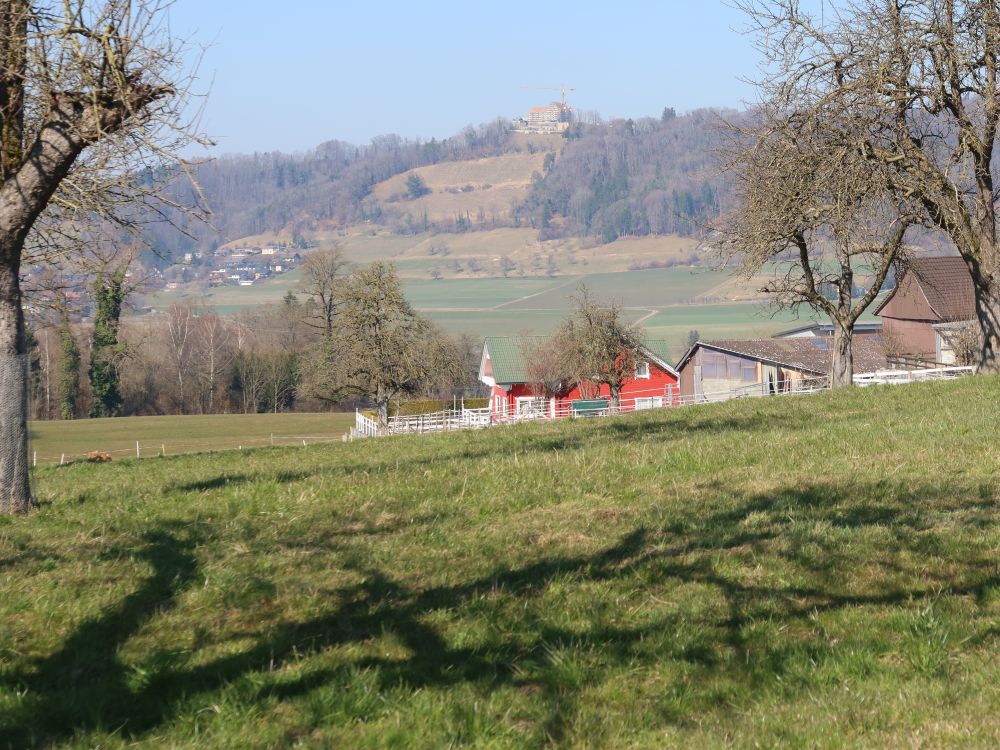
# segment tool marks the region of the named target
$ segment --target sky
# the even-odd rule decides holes
[[[567,86],[566,101],[582,112],[598,111],[604,118],[658,116],[667,105],[680,113],[703,107],[738,107],[755,96],[744,78],[755,76],[757,56],[750,39],[741,33],[746,19],[723,0],[643,0],[614,6],[607,2],[549,0],[488,2],[295,0],[176,0],[169,13],[173,32],[204,48],[199,70],[201,91],[209,91],[201,127],[218,143],[214,154],[304,150],[333,139],[365,144],[378,134],[395,133],[410,138],[449,137],[468,125],[521,115],[528,109],[559,98],[559,86]]]

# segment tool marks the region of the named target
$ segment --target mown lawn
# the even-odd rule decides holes
[[[997,378],[739,402],[662,413],[555,425],[529,425],[469,433],[43,469],[34,477],[41,509],[28,517],[0,520],[0,746],[441,748],[990,747],[1000,746],[1000,427]]]

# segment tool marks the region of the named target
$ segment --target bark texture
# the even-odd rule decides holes
[[[830,381],[831,388],[849,387],[853,385],[853,354],[852,350],[853,328],[853,322],[849,329],[834,325],[832,355],[833,353]]]
[[[14,514],[27,512],[33,505],[29,482],[28,443],[28,360],[17,270],[5,263],[0,269],[0,513]]]

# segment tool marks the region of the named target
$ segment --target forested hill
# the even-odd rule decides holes
[[[363,147],[332,140],[304,153],[286,154],[277,152],[227,156],[203,164],[196,170],[199,183],[213,214],[212,227],[188,227],[193,238],[163,225],[151,229],[151,238],[164,258],[193,249],[205,249],[251,235],[275,233],[297,241],[309,240],[320,231],[367,222],[384,225],[400,232],[413,231],[412,210],[405,195],[392,201],[380,200],[372,189],[387,179],[427,165],[485,159],[517,152],[546,150],[552,153],[518,196],[505,222],[539,229],[541,237],[594,235],[609,240],[625,235],[693,234],[726,203],[726,190],[713,165],[720,117],[735,115],[706,109],[675,117],[668,109],[663,117],[574,125],[566,137],[531,138],[511,131],[509,121],[501,120],[468,129],[446,140],[413,141],[392,135],[378,137]],[[476,218],[467,213],[434,222],[425,229],[447,231],[478,229]],[[175,198],[191,201],[190,187],[178,185]]]
[[[544,237],[596,235],[609,242],[626,235],[671,234],[696,235],[706,222],[718,216],[727,201],[726,184],[717,171],[716,156],[722,120],[741,117],[740,113],[702,110],[676,117],[670,109],[660,119],[619,120],[603,126],[580,127],[541,180],[535,181],[526,207]]]

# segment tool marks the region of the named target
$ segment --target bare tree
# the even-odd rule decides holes
[[[536,396],[549,398],[563,395],[571,384],[571,364],[567,363],[568,353],[561,338],[524,337],[521,354],[525,365],[525,371],[532,391]]]
[[[23,261],[71,247],[81,225],[101,215],[125,221],[136,216],[144,187],[135,179],[136,165],[153,176],[161,165],[177,163],[170,155],[178,133],[169,126],[177,123],[183,100],[182,47],[171,38],[165,20],[166,3],[155,0],[68,0],[62,3],[0,0],[0,452],[0,513],[23,513],[32,506],[28,477],[26,420],[28,411],[26,334],[19,277]]]
[[[195,341],[197,322],[195,310],[190,303],[173,304],[167,311],[164,334],[164,348],[175,388],[174,401],[177,414],[186,414],[188,403],[188,393],[195,357]]]
[[[738,3],[747,11],[764,57],[765,76],[761,84],[766,99],[790,102],[797,108],[828,106],[832,101],[855,118],[862,136],[856,144],[866,158],[888,170],[893,189],[919,203],[928,222],[949,238],[964,260],[975,287],[976,313],[981,331],[980,370],[1000,371],[1000,241],[998,237],[993,162],[1000,115],[1000,8],[994,0],[871,0],[837,4],[821,19],[802,8],[797,0],[748,0]]]
[[[903,261],[906,230],[919,220],[919,209],[891,190],[891,176],[879,163],[868,160],[856,143],[866,135],[855,131],[855,118],[833,106],[813,106],[799,112],[784,101],[768,103],[758,109],[756,125],[731,129],[726,168],[736,184],[737,207],[719,222],[716,243],[728,261],[736,260],[744,277],[753,278],[774,268],[761,290],[773,297],[779,307],[795,309],[804,304],[829,317],[833,326],[832,388],[853,385],[852,341],[855,323],[876,297],[892,268]],[[863,281],[858,268],[870,269],[870,275]]]
[[[234,352],[232,344],[232,333],[227,321],[208,308],[198,316],[195,327],[193,347],[196,372],[200,387],[202,411],[206,413],[215,413],[223,373],[227,372],[234,359]]]
[[[302,289],[319,307],[320,326],[327,337],[332,335],[337,314],[342,303],[340,291],[346,276],[347,263],[338,247],[320,248],[309,252],[302,266]]]
[[[585,286],[574,296],[575,308],[572,314],[560,327],[555,336],[565,348],[567,369],[574,383],[581,385],[581,394],[589,390],[587,383],[609,386],[611,408],[617,409],[620,405],[620,394],[625,381],[635,376],[636,362],[642,347],[640,331],[624,320],[621,306],[614,301],[598,302]]]

